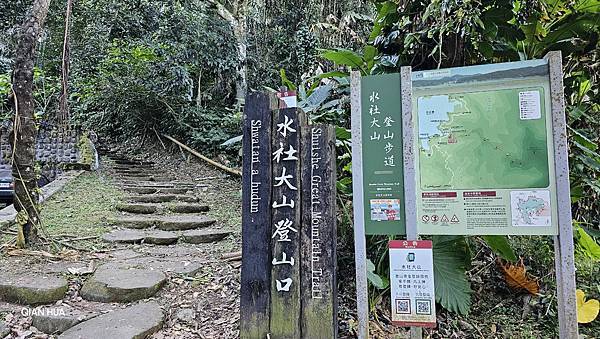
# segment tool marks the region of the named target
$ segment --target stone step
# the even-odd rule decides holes
[[[170,212],[175,213],[187,214],[196,213],[200,213],[209,211],[209,206],[197,203],[170,203],[166,205],[166,209]]]
[[[220,241],[232,233],[231,231],[221,230],[191,230],[182,232],[181,237],[182,241],[188,243],[195,244],[216,242]]]
[[[176,233],[162,230],[147,230],[127,229],[122,230],[118,230],[107,233],[102,236],[102,239],[107,242],[116,243],[142,243],[140,242],[162,245],[168,245],[177,242],[179,237]]]
[[[155,181],[143,181],[125,180],[121,180],[125,187],[142,187],[165,188],[192,188],[196,187],[196,184],[192,182],[172,181],[163,181],[159,182]]]
[[[214,224],[217,220],[204,216],[178,215],[168,215],[166,216],[162,216],[159,223],[157,224],[157,228],[167,231],[188,230],[193,229],[204,228]]]
[[[129,193],[144,194],[184,194],[194,189],[193,188],[179,187],[166,187],[162,188],[156,187],[145,187],[141,186],[139,187],[127,186],[123,189]]]
[[[186,195],[164,194],[150,194],[146,195],[129,196],[124,199],[129,202],[148,203],[159,203],[175,201],[186,202],[198,202],[199,198],[194,196]]]
[[[134,215],[133,216],[127,215],[129,216],[121,216],[114,218],[109,219],[108,223],[112,225],[119,226],[132,229],[140,229],[149,228],[155,226],[158,221],[153,217],[146,217]]]
[[[155,181],[153,177],[152,176],[142,175],[139,176],[135,175],[117,175],[116,178],[125,181]]]
[[[163,230],[168,231],[187,230],[191,229],[204,228],[214,224],[216,220],[203,215],[177,214],[173,214],[169,215],[164,215],[130,216],[131,215],[121,216],[108,220],[111,225],[134,229],[144,229],[154,227]]]
[[[39,330],[48,334],[59,334],[64,332],[70,328],[82,322],[90,319],[98,315],[109,307],[96,307],[92,310],[88,309],[82,310],[73,307],[68,304],[64,303],[59,307],[38,308],[36,312],[32,312],[32,325]],[[106,304],[98,304],[102,306]]]
[[[81,323],[71,328],[58,337],[60,339],[107,339],[111,338],[126,339],[140,339],[148,337],[158,331],[163,326],[164,320],[164,314],[157,302],[143,302],[123,309],[104,314]]]
[[[116,209],[119,211],[132,213],[137,214],[152,214],[158,212],[158,205],[154,204],[140,203],[121,203],[116,205]]]
[[[5,272],[0,273],[0,300],[3,301],[29,305],[48,304],[59,300],[63,298],[68,290],[68,285],[66,280],[62,278],[50,275],[41,275],[26,273],[17,275]]]
[[[116,165],[129,166],[153,166],[154,162],[145,161],[141,160],[123,159],[116,159],[114,161]]]
[[[5,325],[3,321],[0,320],[0,338],[3,338],[9,335],[11,331],[9,327]]]
[[[150,165],[114,165],[112,166],[111,166],[113,170],[117,171],[120,170],[145,170],[143,171],[153,170],[154,168],[154,166]]]
[[[103,235],[102,238],[104,241],[112,243],[141,243],[145,238],[146,234],[145,232],[133,229],[129,229],[125,230],[119,230],[110,232]]]
[[[164,273],[148,269],[128,267],[114,267],[102,265],[96,271],[83,285],[79,294],[86,300],[102,302],[130,302],[148,298],[156,294],[166,282],[166,276]]]
[[[151,214],[155,213],[162,214],[169,212],[174,213],[200,213],[209,211],[209,206],[196,203],[169,203],[165,204],[155,203],[119,203],[116,207],[119,211],[137,214]]]
[[[181,257],[173,256],[174,248],[170,246],[168,247],[161,247],[167,251],[168,257],[144,256],[140,257],[137,251],[138,256],[131,258],[111,262],[106,264],[112,267],[141,267],[166,273],[187,274],[195,274],[203,268],[205,264],[197,255]],[[156,250],[158,247],[146,248],[147,249],[151,249]]]
[[[144,242],[159,245],[169,245],[177,242],[179,238],[178,234],[174,233],[175,232],[155,230],[149,232],[144,239]]]

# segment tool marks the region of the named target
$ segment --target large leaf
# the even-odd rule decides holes
[[[227,140],[220,145],[222,146],[228,146],[235,143],[242,141],[242,135],[240,135],[235,137],[234,137]]]
[[[600,247],[592,237],[586,233],[584,229],[580,227],[577,228],[578,238],[578,243],[583,250],[593,259],[600,260]]]
[[[464,237],[450,236],[433,236],[433,243],[434,278],[436,299],[445,309],[465,315],[469,313],[471,302],[471,295],[472,291],[466,276],[466,264],[470,259],[470,253]]]
[[[502,269],[508,286],[516,290],[525,290],[534,295],[537,295],[539,292],[539,285],[538,281],[532,278],[527,274],[526,269],[524,265],[522,260],[517,265],[509,264],[503,265],[505,264],[500,263]]]
[[[355,70],[360,70],[363,75],[366,75],[366,70],[363,66],[364,62],[361,56],[354,52],[346,49],[338,49],[336,50],[326,50],[320,55],[324,58],[333,62],[338,65],[348,66]]]
[[[331,92],[333,86],[330,84],[326,84],[328,85],[323,85],[316,88],[300,105],[306,113],[311,112],[316,109],[330,96]]]
[[[504,259],[513,262],[517,262],[517,257],[512,248],[506,236],[498,235],[486,235],[482,237],[491,249],[498,255]]]
[[[367,258],[367,280],[374,286],[379,289],[384,289],[388,287],[389,283],[380,276],[379,275],[375,273],[375,266],[371,260]]]
[[[351,134],[350,130],[347,129],[342,127],[336,126],[335,131],[337,140],[350,140],[351,138]]]
[[[595,299],[591,299],[585,300],[585,294],[582,290],[576,289],[577,309],[577,315],[578,323],[589,323],[595,320],[600,310],[600,302]]]
[[[286,73],[284,68],[280,69],[280,75],[282,83],[282,84],[288,88],[288,90],[296,90],[296,86],[287,78]]]

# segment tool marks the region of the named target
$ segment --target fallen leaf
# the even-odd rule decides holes
[[[519,263],[515,265],[509,263],[505,265],[500,262],[500,265],[504,273],[505,278],[508,285],[512,288],[517,290],[519,289],[523,289],[527,290],[530,294],[537,295],[539,292],[539,285],[537,281],[529,277],[526,272],[524,264],[522,258]]]
[[[595,299],[590,299],[585,302],[585,293],[581,290],[577,289],[576,293],[577,301],[577,317],[578,323],[589,323],[595,320],[598,315],[600,308],[600,302]]]

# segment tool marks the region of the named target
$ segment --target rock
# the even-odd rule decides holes
[[[55,307],[53,308],[49,308],[36,310],[32,316],[32,325],[42,332],[49,334],[53,334],[62,333],[81,322],[89,319],[97,315],[97,313],[89,312],[84,312],[78,311],[72,308],[64,309],[67,307]]]
[[[194,244],[215,242],[221,240],[233,232],[229,231],[211,230],[191,230],[189,231],[182,232],[182,241]]]
[[[163,216],[158,220],[157,227],[162,230],[172,231],[181,230],[186,230],[206,227],[214,224],[216,220],[203,216],[174,215],[166,215],[168,216]]]
[[[63,298],[68,290],[68,285],[66,280],[55,276],[28,274],[15,275],[4,273],[0,275],[0,300],[15,303],[32,305],[52,303]]]
[[[115,164],[120,165],[131,167],[135,166],[136,167],[150,166],[154,165],[154,162],[140,160],[120,159],[115,159]]]
[[[150,203],[159,203],[172,201],[177,199],[177,196],[173,194],[150,194],[152,195],[147,195],[131,196],[127,197],[126,200],[131,202]]]
[[[198,213],[205,212],[209,210],[209,206],[205,205],[198,204],[192,203],[184,203],[180,204],[171,204],[167,206],[168,210],[174,213]]]
[[[106,339],[110,338],[129,339],[142,339],[147,337],[159,330],[162,326],[164,321],[164,315],[159,305],[155,302],[148,302],[134,305],[121,310],[114,311],[91,319],[75,326],[68,330],[58,337],[60,339]]]
[[[102,238],[104,241],[112,243],[139,243],[143,241],[146,237],[146,233],[142,231],[136,230],[132,230],[128,229],[126,230],[117,230],[103,235]]]
[[[157,193],[158,189],[157,188],[143,187],[125,187],[124,190],[130,193],[143,194],[152,194]]]
[[[127,192],[139,194],[184,194],[193,189],[194,188],[178,187],[145,187],[139,186],[141,187],[124,187]],[[169,185],[163,185],[166,186],[171,186]]]
[[[143,267],[147,269],[160,271],[165,273],[170,272],[178,274],[195,274],[203,267],[203,263],[195,257],[167,258],[161,258],[150,256],[145,256],[143,257],[137,257],[105,264],[106,267],[125,268],[136,268]]]
[[[199,198],[195,196],[187,195],[177,195],[175,200],[179,201],[184,202],[194,203],[199,201]]]
[[[1,321],[0,322],[0,338],[4,338],[6,336],[10,333],[10,329]]]
[[[123,203],[116,205],[117,210],[124,212],[126,212],[138,214],[151,214],[156,212],[157,210],[157,205],[145,204]]]
[[[122,216],[108,220],[110,224],[127,228],[138,229],[149,228],[155,225],[156,219],[150,217],[134,216]]]
[[[179,320],[185,323],[190,324],[194,324],[195,316],[196,318],[196,313],[193,309],[189,308],[182,308],[177,311],[175,317]]]
[[[147,269],[133,268],[112,267],[109,265],[104,265],[97,269],[94,275],[85,282],[80,292],[81,296],[87,300],[103,302],[129,302],[138,300],[148,298],[156,294],[166,281],[166,276],[161,272]]]
[[[177,234],[173,232],[163,231],[158,230],[154,231],[148,232],[144,239],[144,242],[153,244],[162,245],[167,245],[175,243],[179,238]]]
[[[152,181],[152,177],[150,176],[144,175],[140,175],[126,174],[128,175],[123,175],[119,176],[122,180],[133,181]]]

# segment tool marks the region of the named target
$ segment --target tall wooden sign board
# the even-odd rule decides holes
[[[308,125],[304,113],[296,108],[288,107],[289,99],[277,109],[272,109],[271,100],[266,94],[254,93],[247,96],[244,118],[243,155],[243,189],[241,303],[240,338],[337,338],[336,243],[335,184],[335,134],[331,126],[321,125]]]

